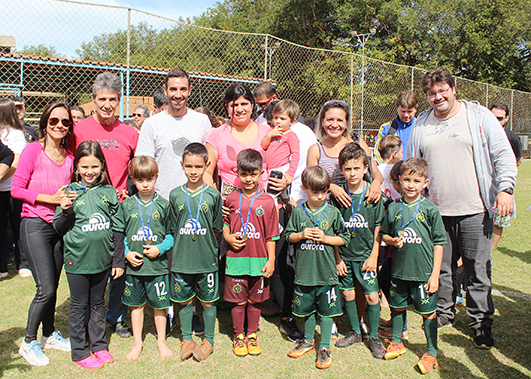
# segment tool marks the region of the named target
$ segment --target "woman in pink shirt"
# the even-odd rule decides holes
[[[52,224],[56,206],[60,203],[60,199],[64,189],[71,181],[73,164],[73,155],[66,148],[69,144],[73,122],[69,105],[65,103],[53,103],[47,107],[41,117],[39,127],[42,138],[38,141],[28,144],[21,154],[15,174],[12,181],[11,193],[13,197],[23,200],[21,228],[21,243],[27,257],[36,285],[37,291],[29,309],[26,335],[18,352],[31,364],[38,366],[49,364],[49,359],[42,351],[42,347],[70,351],[70,343],[61,336],[60,332],[55,330],[54,322],[56,294],[63,262],[62,247],[58,244],[62,238],[55,230]],[[37,331],[42,322],[42,345],[37,340]]]

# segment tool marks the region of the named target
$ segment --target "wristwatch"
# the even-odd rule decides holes
[[[512,188],[506,188],[500,191],[505,192],[509,194],[509,195],[513,195],[514,193],[514,189]]]

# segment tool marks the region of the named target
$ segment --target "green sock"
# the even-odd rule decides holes
[[[330,342],[333,323],[333,318],[331,317],[321,317],[320,320],[321,332],[321,336],[320,349],[323,348],[329,349],[330,347]]]
[[[179,305],[179,317],[180,321],[183,340],[187,340],[192,341],[192,330],[193,308],[191,301],[188,305]]]
[[[214,336],[215,324],[217,312],[217,308],[214,304],[210,307],[203,307],[203,315],[205,330],[205,339],[213,345],[214,343]]]
[[[370,338],[376,337],[377,335],[379,322],[380,310],[380,305],[378,302],[377,304],[371,305],[372,304],[367,304],[368,319],[369,323],[370,333]]]
[[[424,332],[426,337],[427,343],[427,352],[435,358],[437,357],[437,338],[438,334],[437,327],[437,318],[431,319],[425,318],[423,323],[424,327]]]
[[[359,323],[357,309],[356,300],[351,300],[353,301],[345,301],[345,309],[351,325],[352,330],[353,330],[359,334],[361,333]]]
[[[316,324],[316,316],[315,312],[305,318],[304,331],[305,340],[311,343],[313,342],[315,332]]]
[[[406,310],[401,311],[397,311],[393,308],[391,308],[392,326],[392,337],[391,342],[401,343],[401,337],[402,331],[404,324],[404,319],[406,312]]]

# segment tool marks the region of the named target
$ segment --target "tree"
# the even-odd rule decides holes
[[[24,46],[20,51],[16,51],[17,54],[36,56],[49,57],[63,58],[64,56],[56,51],[58,50],[53,46],[46,46],[43,44],[35,46]]]

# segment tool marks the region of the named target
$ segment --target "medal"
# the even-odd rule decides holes
[[[204,194],[205,184],[203,183],[201,191],[200,197],[197,208],[197,215],[195,221],[193,218],[190,201],[190,198],[188,189],[188,185],[187,183],[185,187],[186,191],[186,196],[188,209],[191,223],[193,224],[192,239],[194,241],[196,241],[198,237],[199,233],[198,226],[202,200]]]
[[[413,215],[409,221],[405,224],[403,222],[404,222],[403,215],[403,208],[404,202],[403,198],[399,201],[401,201],[401,206],[400,215],[402,222],[402,225],[397,229],[397,233],[399,237],[403,237],[405,235],[404,230],[415,218],[417,214],[420,204],[422,200],[422,195],[419,199]]]
[[[404,238],[404,233],[405,235],[404,231],[399,231],[398,234],[398,236],[402,238],[403,236]]]
[[[147,245],[151,245],[152,244],[152,240],[150,239],[146,239],[145,244]]]
[[[353,239],[356,235],[356,233],[354,230],[352,233],[352,237]]]
[[[152,214],[153,207],[155,195],[152,198],[148,217],[147,224],[147,228],[144,224],[144,220],[142,210],[140,197],[137,194],[137,198],[139,213],[142,225],[142,230],[144,235],[145,241],[145,245],[150,245],[152,244],[151,235],[150,222]]]
[[[242,206],[243,190],[240,191],[239,208],[240,219],[242,227],[242,232],[241,238],[243,241],[247,241],[248,237],[247,233],[249,220],[251,212],[252,207],[257,196],[259,192],[260,188],[257,188],[257,189],[253,197],[247,213],[247,219],[245,223],[244,222],[242,212]]]
[[[358,215],[360,210],[363,199],[364,191],[365,193],[366,182],[364,181],[362,192],[360,195],[360,198],[358,203],[358,207],[356,213],[354,213],[354,209],[351,195],[348,187],[348,183],[345,185],[346,191],[351,199],[351,220],[355,220],[355,215]],[[353,222],[353,230],[352,237],[355,237],[356,233],[355,232],[356,228],[356,224],[357,223]]]

